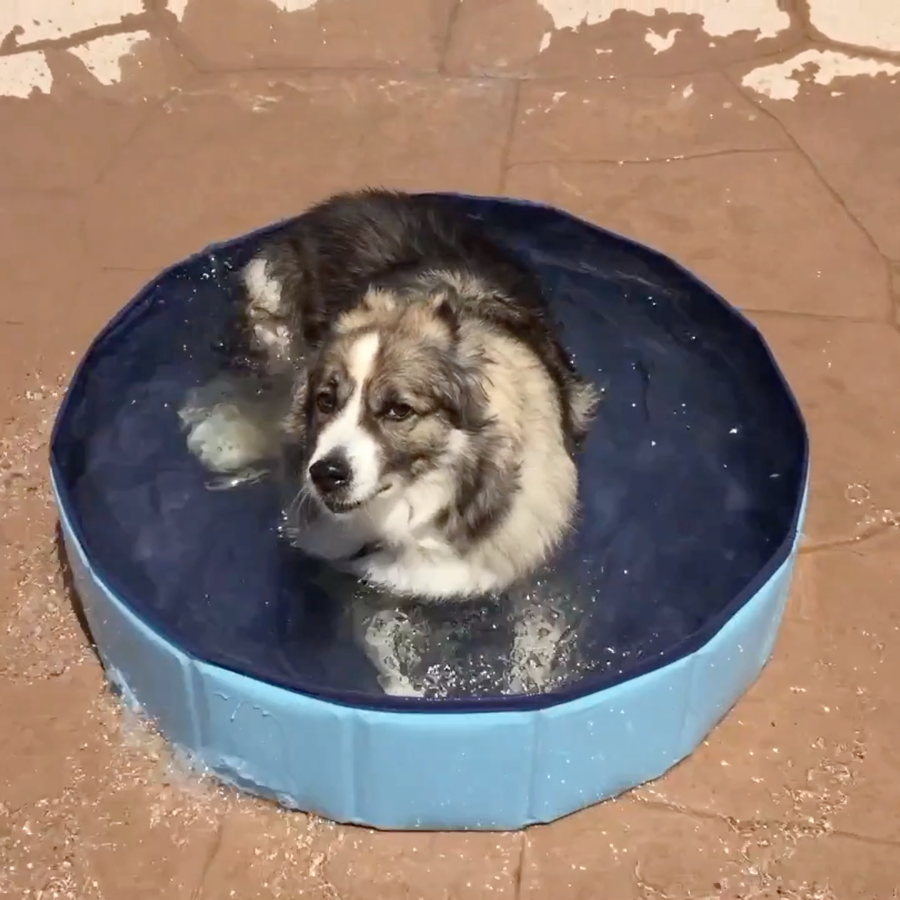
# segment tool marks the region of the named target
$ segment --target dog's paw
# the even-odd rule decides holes
[[[270,262],[265,254],[259,254],[248,263],[241,272],[241,276],[249,301],[249,311],[252,316],[259,313],[271,316],[280,316],[284,314],[285,308],[282,283],[272,275]]]
[[[542,693],[552,687],[558,669],[560,645],[568,630],[564,618],[554,610],[536,607],[525,609],[518,617],[515,626],[513,647],[510,656],[509,681],[509,693]]]
[[[378,682],[385,694],[389,696],[421,698],[425,696],[425,690],[414,685],[410,679],[403,675],[394,673],[390,674],[382,674],[378,676]]]
[[[378,673],[378,681],[385,693],[391,696],[422,697],[426,694],[424,688],[415,684],[408,673],[414,667],[417,660],[413,639],[418,631],[407,615],[397,610],[381,610],[372,616],[366,628],[364,640],[367,654]]]
[[[283,295],[283,284],[271,274],[269,261],[265,255],[259,255],[247,264],[241,274],[248,300],[246,311],[247,319],[258,346],[274,359],[285,361],[289,360],[291,353],[291,331],[285,319],[288,306]]]
[[[366,522],[350,517],[345,520],[338,520],[325,513],[311,514],[299,506],[286,515],[284,532],[294,547],[309,556],[327,561],[337,570],[362,580],[365,572],[365,559],[357,556],[372,537]]]
[[[224,404],[203,410],[188,406],[181,411],[181,418],[188,431],[186,441],[189,451],[210,471],[216,474],[234,476],[239,473],[256,474],[258,465],[265,456],[267,447],[265,437],[254,424],[245,418],[235,406]]]

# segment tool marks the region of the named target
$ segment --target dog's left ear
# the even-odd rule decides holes
[[[459,319],[458,308],[459,296],[453,289],[443,288],[429,299],[429,305],[436,318],[448,328],[455,341],[459,330]]]
[[[396,295],[388,290],[373,288],[369,288],[362,297],[361,306],[365,309],[371,312],[393,312],[397,310],[398,306],[398,300]]]

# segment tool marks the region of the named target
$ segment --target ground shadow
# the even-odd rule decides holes
[[[87,640],[92,651],[97,659],[102,664],[90,626],[85,614],[83,604],[76,588],[71,567],[69,563],[67,551],[62,531],[61,524],[57,522],[54,534],[54,548],[62,579],[63,589],[80,627]]]

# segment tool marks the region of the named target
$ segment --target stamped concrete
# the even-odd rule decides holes
[[[0,894],[12,898],[208,900],[311,897],[370,900],[508,897],[532,900],[887,900],[900,894],[900,705],[894,685],[900,673],[900,404],[900,229],[900,20],[893,0],[700,0],[690,5],[673,0],[144,0],[18,0],[0,10],[0,252],[6,288],[0,313]],[[74,619],[55,549],[55,518],[46,479],[47,440],[60,391],[92,335],[160,267],[208,243],[298,210],[331,190],[368,183],[521,195],[554,203],[671,252],[749,312],[771,343],[801,401],[813,438],[813,485],[807,534],[776,655],[758,683],[691,758],[661,779],[610,803],[521,834],[396,835],[340,826],[234,795],[182,771],[160,738],[128,716],[104,690],[102,674]]]

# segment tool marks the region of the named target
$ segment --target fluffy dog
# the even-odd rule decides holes
[[[263,244],[241,273],[243,296],[232,360],[244,364],[190,395],[181,412],[189,448],[208,469],[236,482],[274,472],[286,487],[285,532],[298,549],[357,576],[381,596],[379,614],[368,617],[369,646],[387,691],[411,691],[385,668],[384,654],[374,650],[370,623],[403,618],[401,606],[408,601],[458,603],[506,589],[544,564],[569,532],[576,514],[578,481],[574,455],[589,429],[597,401],[595,387],[577,373],[559,342],[537,279],[525,265],[488,235],[477,221],[428,197],[375,190],[337,196],[315,207]]]

